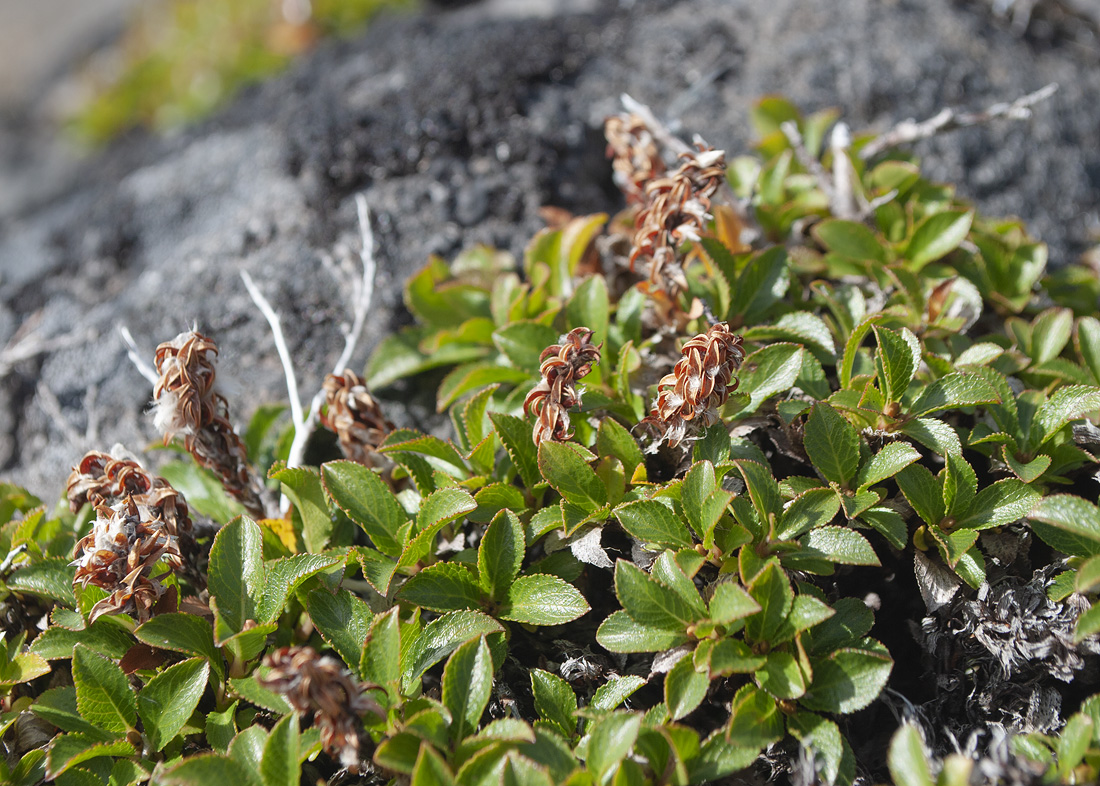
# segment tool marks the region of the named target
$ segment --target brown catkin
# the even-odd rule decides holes
[[[593,331],[585,327],[577,327],[563,337],[562,342],[547,347],[540,356],[542,378],[538,384],[526,397],[524,403],[524,414],[534,412],[536,418],[532,436],[536,446],[544,440],[567,441],[572,435],[568,410],[579,405],[580,395],[575,386],[575,382],[587,375],[594,364],[600,361],[600,346],[590,343]]]
[[[674,448],[684,441],[699,436],[703,429],[718,422],[718,411],[738,385],[735,373],[740,367],[744,357],[742,337],[731,332],[727,323],[719,323],[685,343],[673,371],[661,379],[658,385],[658,395],[650,414],[643,422],[656,436],[652,452],[664,441]]]

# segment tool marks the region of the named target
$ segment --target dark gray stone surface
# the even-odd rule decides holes
[[[286,400],[283,378],[266,325],[248,298],[238,272],[248,270],[282,314],[307,397],[341,348],[342,294],[319,263],[322,254],[357,243],[353,194],[364,191],[375,214],[380,269],[375,302],[356,367],[379,338],[404,322],[399,285],[431,252],[450,256],[468,244],[485,241],[518,253],[541,224],[536,209],[548,203],[583,213],[617,206],[599,127],[624,90],[730,153],[742,153],[752,138],[747,111],[765,93],[784,93],[809,110],[836,105],[854,127],[884,129],[903,117],[927,117],[945,105],[979,108],[1059,81],[1062,89],[1025,124],[1005,121],[944,136],[917,146],[933,176],[958,183],[960,193],[990,214],[1019,214],[1050,245],[1053,264],[1069,261],[1088,247],[1100,222],[1100,71],[1094,37],[1019,36],[990,16],[988,3],[910,0],[612,2],[591,0],[564,4],[491,2],[379,21],[357,40],[325,45],[281,77],[247,92],[217,117],[167,140],[133,134],[88,161],[59,167],[32,121],[0,138],[0,179],[22,186],[0,201],[0,345],[31,319],[24,332],[45,339],[92,330],[96,338],[20,361],[0,382],[0,464],[4,477],[52,499],[81,451],[120,441],[136,451],[156,437],[145,411],[150,389],[127,360],[115,326],[125,322],[148,351],[194,322],[222,346],[220,377],[232,382],[231,407],[242,422],[261,403]],[[38,387],[48,387],[61,406],[61,423]],[[415,423],[425,414],[413,408],[395,419]]]

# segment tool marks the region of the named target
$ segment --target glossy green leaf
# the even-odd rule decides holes
[[[566,444],[544,441],[538,448],[538,466],[542,476],[567,501],[589,512],[602,508],[607,502],[607,490],[594,471],[575,450]]]
[[[617,711],[597,721],[592,727],[588,744],[586,764],[589,770],[600,780],[631,751],[640,731],[642,718],[639,714]]]
[[[398,532],[407,520],[407,516],[385,482],[370,468],[351,461],[330,461],[321,466],[321,475],[325,489],[336,505],[369,536],[375,547],[384,554],[393,557],[399,556],[401,549]]]
[[[885,647],[871,639],[865,639],[858,645],[837,650],[827,657],[811,660],[814,678],[810,689],[801,701],[808,709],[841,714],[847,714],[864,708],[877,697],[885,685],[893,666],[893,661]]]
[[[804,551],[821,557],[836,564],[876,566],[880,563],[871,545],[863,535],[851,528],[839,526],[827,526],[812,530],[800,539]]]
[[[503,631],[501,624],[491,617],[478,611],[452,611],[428,623],[416,638],[402,654],[403,689],[407,694],[427,669],[440,661],[464,643],[480,636]]]
[[[1065,425],[1090,413],[1100,409],[1100,388],[1082,385],[1070,385],[1057,389],[1049,399],[1040,405],[1033,418],[1028,443],[1033,449],[1041,446],[1062,429]]]
[[[283,491],[293,504],[302,521],[302,537],[307,549],[315,553],[323,551],[330,541],[334,526],[334,521],[330,513],[320,475],[315,469],[304,467],[278,469],[270,473],[270,477],[279,480],[283,487]]]
[[[97,654],[83,645],[77,645],[73,650],[72,670],[76,693],[77,705],[81,715],[90,723],[106,731],[122,733],[136,728],[137,720],[135,696],[124,673],[119,666],[112,661]]]
[[[452,715],[451,733],[453,740],[461,740],[469,733],[477,730],[481,717],[490,698],[493,682],[493,665],[492,658],[484,636],[462,643],[450,657],[444,669],[442,683],[442,701]]]
[[[504,510],[497,514],[487,529],[478,548],[478,580],[482,591],[492,599],[499,600],[504,598],[520,570],[525,554],[525,539],[523,527],[518,517],[512,511]]]
[[[642,499],[619,506],[613,513],[625,530],[645,544],[652,544],[660,548],[691,548],[694,542],[686,524],[667,506],[658,500]]]
[[[872,260],[882,263],[888,262],[888,251],[878,236],[864,224],[840,219],[827,219],[814,225],[813,234],[829,251],[856,260]]]
[[[896,786],[934,786],[929,760],[919,730],[911,723],[905,723],[895,733],[891,741],[888,754],[888,766]]]
[[[773,562],[769,562],[766,567],[757,574],[748,588],[749,593],[761,608],[761,612],[746,619],[745,636],[755,642],[767,642],[778,632],[791,609],[794,601],[794,595],[789,582],[782,569]]]
[[[689,653],[677,661],[666,675],[664,687],[665,702],[672,720],[679,720],[693,711],[702,703],[710,683],[710,678],[707,672],[696,671],[692,658]]]
[[[540,354],[549,346],[558,343],[559,337],[557,331],[548,326],[534,322],[524,321],[517,321],[497,329],[493,334],[493,342],[515,367],[533,374],[538,373],[540,365]]]
[[[264,747],[260,762],[260,773],[265,786],[298,786],[300,780],[299,747],[299,723],[297,713],[291,713],[281,718],[271,730]]]
[[[615,591],[623,608],[631,618],[642,625],[679,632],[700,619],[701,615],[674,591],[643,572],[632,563],[620,559],[615,566]]]
[[[576,732],[577,722],[575,716],[577,709],[577,698],[571,686],[565,680],[555,675],[537,668],[530,671],[532,693],[536,710],[542,719],[553,724],[565,737],[570,737]]]
[[[609,615],[600,626],[596,635],[597,642],[606,649],[612,652],[626,653],[649,652],[660,652],[682,644],[688,640],[686,632],[641,624],[635,621],[624,611],[617,611]]]
[[[856,485],[863,489],[892,477],[910,464],[920,459],[920,453],[911,445],[905,442],[893,442],[887,444],[876,454],[869,459],[860,469]]]
[[[215,646],[210,624],[201,618],[194,615],[182,613],[170,613],[156,616],[136,629],[134,635],[140,641],[157,648],[164,649],[205,658],[213,664],[215,672],[222,673],[221,655]]]
[[[533,441],[531,426],[519,418],[499,412],[488,412],[489,416],[525,486],[531,489],[542,481],[538,461],[538,454]]]
[[[804,695],[806,691],[806,682],[796,658],[790,652],[774,651],[768,654],[764,666],[755,673],[756,680],[761,689],[778,699],[796,699]]]
[[[804,446],[815,468],[828,480],[843,486],[855,476],[859,462],[859,436],[856,430],[845,418],[829,405],[819,401],[814,407],[806,423],[804,435]]]
[[[154,751],[161,751],[180,731],[195,710],[205,690],[209,673],[209,663],[201,658],[193,658],[169,667],[152,678],[137,696],[137,709],[143,723],[146,737]]]
[[[353,671],[358,671],[361,658],[362,646],[373,620],[373,614],[365,602],[347,590],[340,590],[335,594],[323,588],[312,591],[308,596],[307,611],[316,629]]]
[[[1036,534],[1051,546],[1065,553],[1077,556],[1090,557],[1100,554],[1100,511],[1097,506],[1078,496],[1067,494],[1056,494],[1041,499],[1035,504],[1028,517]]]
[[[480,608],[482,591],[473,573],[465,567],[455,563],[441,562],[429,566],[406,581],[397,594],[399,599],[412,604],[436,611],[445,611]]]
[[[535,574],[517,578],[508,588],[505,599],[497,615],[502,619],[534,625],[560,625],[578,618],[590,611],[590,606],[578,590],[558,577],[544,574]]]
[[[283,611],[287,598],[299,587],[311,577],[340,565],[342,560],[336,556],[312,554],[298,554],[272,561],[266,566],[264,588],[257,610],[259,623],[266,623],[276,621]]]
[[[257,619],[257,607],[263,594],[264,572],[262,557],[262,537],[258,525],[246,517],[238,517],[221,528],[215,538],[210,553],[208,571],[208,584],[211,597],[216,601],[218,618],[231,633],[242,631],[245,621]]]
[[[965,372],[953,372],[936,380],[924,389],[910,407],[910,413],[915,416],[923,416],[939,411],[983,404],[991,404],[1000,403],[1001,399],[999,393],[981,375]]]
[[[941,258],[957,248],[967,236],[974,218],[973,211],[949,210],[930,215],[917,225],[903,255],[908,259],[910,270],[918,271],[926,265]]]

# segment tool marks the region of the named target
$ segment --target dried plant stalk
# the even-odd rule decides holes
[[[738,385],[735,373],[740,367],[744,357],[742,336],[731,333],[727,323],[714,324],[706,333],[700,334],[686,342],[672,372],[661,379],[658,385],[658,395],[650,415],[642,421],[657,437],[649,452],[654,452],[663,441],[674,448],[684,441],[698,437],[703,429],[718,422],[718,411]]]
[[[536,419],[532,437],[536,446],[544,440],[564,441],[572,437],[568,410],[579,405],[580,395],[575,386],[575,382],[587,375],[594,364],[600,361],[600,346],[590,343],[593,331],[585,327],[577,327],[563,337],[562,343],[549,346],[540,356],[542,380],[526,397],[524,403],[524,414],[534,411]]]
[[[699,150],[681,154],[681,165],[670,175],[650,180],[645,187],[643,206],[635,218],[635,232],[630,260],[633,269],[641,262],[647,272],[649,286],[674,298],[687,289],[678,248],[686,241],[698,241],[708,219],[711,200],[725,176],[724,151],[712,149],[700,141],[696,143]]]
[[[342,452],[350,460],[369,466],[377,466],[379,462],[377,450],[385,438],[395,427],[384,415],[378,402],[370,393],[364,381],[352,371],[345,369],[342,375],[330,374],[324,379],[325,406],[321,415],[321,423],[337,435]]]
[[[155,423],[167,442],[177,435],[183,435],[185,446],[199,465],[212,470],[218,475],[227,491],[242,502],[249,514],[256,518],[265,518],[266,512],[257,483],[253,478],[244,445],[228,420],[228,403],[214,388],[216,376],[215,361],[218,350],[215,341],[195,331],[187,331],[156,347],[155,364],[159,377],[154,389],[154,399],[157,405]]]
[[[113,459],[105,454],[89,453],[70,477],[70,505],[76,505],[82,497],[96,506],[97,517],[90,532],[76,544],[74,586],[93,584],[111,593],[94,605],[89,615],[91,622],[103,614],[130,614],[140,623],[148,620],[165,590],[158,580],[151,575],[157,562],[163,558],[171,571],[185,566],[180,547],[181,533],[193,544],[186,502],[165,480],[148,475],[133,462]],[[103,470],[97,485],[92,479],[99,469]],[[121,498],[113,494],[116,489],[124,492]],[[127,489],[146,488],[136,493]]]
[[[613,178],[629,204],[642,204],[645,200],[644,189],[651,180],[664,174],[666,167],[653,134],[643,118],[633,112],[610,116],[605,122],[605,137],[607,141],[607,155],[612,158]]]
[[[282,647],[264,657],[263,664],[271,670],[259,680],[266,688],[284,696],[296,712],[313,714],[313,721],[319,729],[324,750],[336,759],[352,773],[357,772],[360,764],[358,726],[359,720],[367,711],[385,718],[384,710],[369,696],[363,693],[364,688],[338,660],[328,655],[321,656],[309,646]]]

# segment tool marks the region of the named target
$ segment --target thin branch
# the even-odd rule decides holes
[[[363,194],[356,194],[356,202],[361,241],[360,259],[362,263],[362,276],[351,281],[353,318],[351,326],[343,328],[345,342],[343,350],[333,367],[333,373],[339,375],[347,368],[360,340],[373,297],[374,283],[376,275],[376,263],[374,257],[374,240],[367,201]],[[288,467],[299,466],[303,459],[307,443],[316,427],[325,393],[323,389],[317,392],[311,401],[308,413],[304,419],[296,422],[295,433],[288,457]]]
[[[251,297],[267,321],[271,329],[278,354],[284,370],[291,410],[292,418],[296,428],[303,422],[302,407],[298,389],[296,377],[288,348],[281,327],[280,319],[267,300],[257,287],[247,271],[241,271],[240,275]]]
[[[671,133],[663,123],[659,121],[650,108],[623,92],[620,98],[624,108],[628,112],[636,115],[641,118],[659,144],[674,152],[677,157],[686,152],[691,152],[691,148],[683,141]]]
[[[155,386],[159,380],[159,375],[153,367],[144,360],[144,356],[139,349],[134,338],[126,325],[122,324],[117,327],[124,342],[127,346],[127,355],[131,362],[135,367],[150,384]]]
[[[980,124],[1001,117],[1019,120],[1031,118],[1032,112],[1031,107],[1053,95],[1058,89],[1057,83],[1051,83],[1036,91],[1021,97],[1010,103],[997,103],[980,112],[974,113],[959,112],[949,108],[945,108],[932,117],[920,122],[910,118],[899,123],[893,128],[877,137],[862,148],[859,155],[865,161],[888,149],[903,144],[929,138],[939,133]]]
[[[0,377],[6,376],[17,363],[56,350],[79,345],[93,341],[97,336],[94,329],[89,328],[83,331],[74,331],[50,338],[43,338],[34,333],[24,336],[0,350]]]

